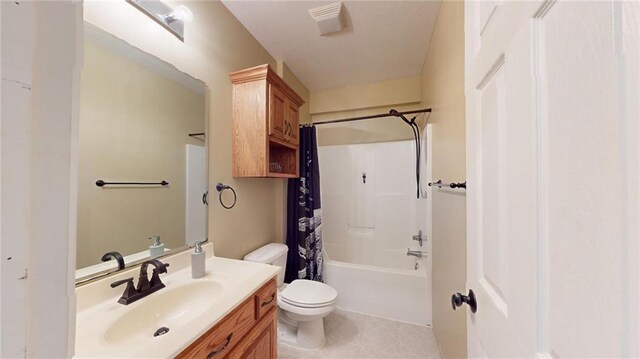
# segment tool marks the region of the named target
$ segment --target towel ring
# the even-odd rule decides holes
[[[234,207],[237,201],[237,196],[235,190],[231,187],[227,185],[221,184],[223,183],[219,183],[216,185],[216,189],[219,193],[219,201],[222,207],[226,209],[230,209]],[[228,189],[232,191],[233,195],[233,203],[229,206],[228,206],[223,203],[222,196],[223,192],[227,189]]]

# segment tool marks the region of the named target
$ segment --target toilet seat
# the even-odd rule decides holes
[[[281,302],[300,308],[309,308],[309,309],[326,307],[335,304],[336,300],[329,302],[314,304],[308,304],[298,303],[284,298],[280,298]]]
[[[309,280],[299,279],[292,282],[281,291],[279,297],[281,301],[292,306],[303,308],[320,308],[330,306],[336,303],[337,295],[337,291],[333,288],[323,283]]]

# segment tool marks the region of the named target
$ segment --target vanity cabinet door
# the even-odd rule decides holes
[[[242,342],[243,337],[253,328],[256,322],[255,317],[253,298],[249,298],[230,314],[181,353],[178,358],[216,359],[225,358],[234,347]]]
[[[288,128],[286,124],[286,116],[288,100],[285,94],[278,88],[270,84],[269,87],[269,127],[269,135],[279,139],[285,139],[285,134]]]
[[[229,359],[277,359],[277,331],[276,308],[273,308],[251,331],[242,342],[241,341],[227,357]]]

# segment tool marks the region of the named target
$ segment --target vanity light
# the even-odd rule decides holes
[[[189,22],[193,20],[193,14],[187,6],[180,5],[175,8],[172,8],[158,0],[128,0],[126,1],[151,18],[173,34],[182,41],[184,41],[184,23]]]

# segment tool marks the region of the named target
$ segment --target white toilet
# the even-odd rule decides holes
[[[260,248],[245,256],[246,261],[270,264],[282,267],[277,277],[278,283],[278,300],[279,314],[278,337],[280,342],[298,348],[311,350],[321,348],[325,342],[323,319],[335,309],[337,297],[337,291],[330,286],[323,283],[307,280],[298,279],[289,284],[284,284],[284,274],[286,266],[288,248],[285,244],[271,243]]]

